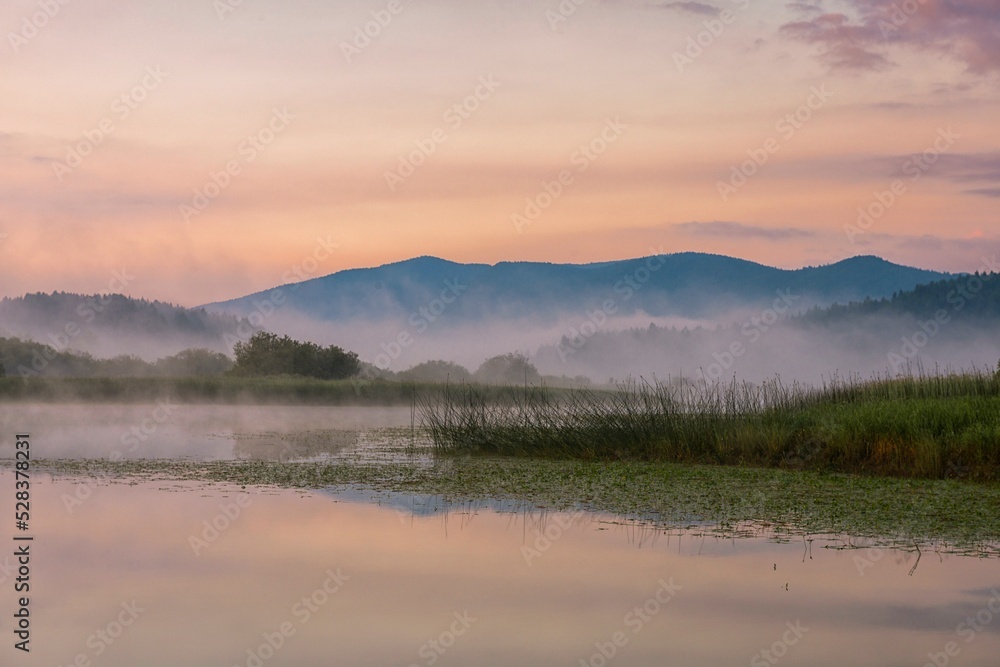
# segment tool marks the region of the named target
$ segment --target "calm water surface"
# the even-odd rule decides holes
[[[0,665],[210,666],[559,665],[824,665],[921,666],[933,662],[971,667],[1000,665],[1000,562],[934,553],[845,549],[846,538],[816,536],[810,541],[777,542],[767,535],[733,540],[704,535],[695,530],[663,532],[597,514],[546,513],[513,505],[449,505],[436,498],[336,489],[309,492],[188,483],[94,481],[50,476],[37,471],[32,490],[31,655],[13,651],[10,621],[15,604],[9,547],[0,550]],[[169,453],[170,443],[217,432],[221,443],[207,458],[251,455],[238,444],[267,430],[278,441],[291,430],[339,431],[359,435],[343,447],[358,449],[370,434],[363,423],[337,422],[359,414],[312,408],[312,414],[284,408],[263,410],[261,421],[235,422],[237,412],[172,423],[147,441],[160,457]],[[53,446],[63,455],[89,456],[115,448],[124,423],[91,426],[84,414],[70,413],[76,426],[49,421],[32,425],[36,456]],[[0,516],[12,514],[13,473],[0,470]],[[383,415],[387,426],[408,426],[409,409]],[[67,504],[83,484],[90,490],[84,502]],[[0,544],[13,545],[6,520],[0,530]],[[4,426],[32,416],[3,413]],[[193,443],[178,456],[206,456]],[[315,457],[317,449],[294,452]]]
[[[370,445],[385,441],[385,431],[396,430],[392,438],[398,444],[401,430],[410,428],[412,415],[410,407],[349,407],[192,405],[165,402],[151,405],[16,404],[0,405],[0,433],[28,432],[39,437],[39,455],[46,458],[187,459],[210,460],[244,458],[271,460],[301,460],[370,452]],[[0,457],[12,457],[13,445],[9,438],[0,442]]]

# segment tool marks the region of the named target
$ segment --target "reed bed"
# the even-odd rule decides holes
[[[818,387],[783,383],[779,378],[759,384],[733,381],[725,384],[699,385],[676,381],[626,384],[610,392],[579,390],[555,394],[541,387],[507,387],[503,392],[463,384],[422,400],[419,406],[423,423],[429,430],[436,451],[443,454],[478,454],[592,460],[638,460],[788,467],[909,477],[997,479],[1000,471],[1000,379],[996,374],[978,371],[958,374],[835,380]]]

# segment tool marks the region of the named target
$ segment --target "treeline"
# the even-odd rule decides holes
[[[0,322],[16,322],[21,329],[44,331],[62,331],[67,323],[103,330],[111,330],[121,333],[159,335],[183,335],[219,339],[224,333],[235,330],[241,320],[235,316],[210,312],[202,308],[187,308],[159,301],[133,298],[118,294],[100,294],[86,295],[60,292],[27,294],[21,297],[0,299]]]
[[[220,375],[230,370],[233,366],[232,360],[224,354],[204,349],[188,349],[151,363],[133,355],[122,355],[107,359],[99,359],[85,352],[57,349],[45,344],[13,338],[0,338],[0,375],[76,377],[150,377],[157,376],[190,377]]]
[[[382,372],[383,377],[405,382],[428,383],[471,383],[487,385],[536,385],[543,384],[556,387],[585,387],[591,384],[590,378],[580,375],[572,377],[566,376],[543,375],[524,353],[514,352],[492,357],[483,362],[474,372],[459,364],[450,361],[432,360],[418,364],[406,370],[395,373]]]
[[[391,372],[360,361],[357,354],[333,345],[325,347],[266,332],[259,332],[246,341],[238,342],[234,349],[235,360],[221,353],[205,349],[190,349],[151,362],[132,355],[121,355],[107,359],[99,359],[86,352],[56,348],[39,342],[0,337],[0,376],[89,377],[197,377],[230,376],[236,378],[291,376],[324,380],[362,379],[407,383],[467,383],[511,385],[587,386],[591,381],[585,377],[542,376],[526,355],[518,352],[495,356],[483,362],[474,372],[454,362],[439,360],[427,361],[400,372]]]
[[[976,273],[920,285],[911,290],[894,293],[891,298],[871,299],[845,304],[836,304],[823,308],[816,307],[797,318],[804,323],[839,324],[874,315],[895,317],[934,318],[937,312],[962,313],[962,318],[1000,323],[1000,273]]]
[[[394,373],[393,377],[402,381],[425,382],[437,382],[499,384],[521,385],[526,383],[533,385],[540,383],[541,375],[535,365],[531,363],[526,355],[517,352],[496,356],[486,360],[473,372],[456,363],[442,360],[432,360],[418,364],[407,370]]]

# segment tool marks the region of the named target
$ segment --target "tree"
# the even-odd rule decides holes
[[[233,372],[242,375],[298,375],[328,379],[343,379],[356,375],[361,368],[357,353],[347,352],[338,346],[321,347],[315,343],[295,341],[286,335],[281,337],[271,332],[258,332],[246,342],[239,342],[233,347],[236,361]]]
[[[471,380],[472,376],[466,368],[456,363],[442,360],[431,360],[416,365],[398,374],[399,378],[406,381],[444,383],[449,382],[465,382]]]
[[[275,334],[261,331],[255,334],[246,342],[240,341],[234,345],[235,363],[234,371],[239,374],[250,375],[276,375],[293,373],[293,356],[294,342],[287,336],[280,338]]]
[[[474,375],[474,379],[480,382],[510,384],[539,383],[540,375],[537,369],[523,353],[515,352],[496,356],[486,360],[477,370]]]
[[[220,375],[233,368],[233,361],[224,354],[201,348],[184,350],[175,355],[159,359],[155,364],[157,372],[164,375],[181,377],[190,376],[209,376]]]

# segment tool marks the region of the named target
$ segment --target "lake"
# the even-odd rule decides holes
[[[13,651],[9,622],[15,603],[11,556],[0,557],[0,607],[4,623],[3,664],[170,666],[487,665],[879,665],[996,665],[1000,649],[1000,562],[930,550],[865,548],[866,541],[838,535],[785,536],[763,525],[749,526],[738,537],[722,537],[705,524],[674,529],[586,511],[551,511],[510,501],[448,502],[441,497],[350,487],[299,489],[203,482],[77,476],[38,469],[33,472],[31,591],[32,635],[30,656]],[[127,456],[312,460],[343,456],[371,463],[389,455],[424,460],[427,454],[406,454],[410,410],[182,407]],[[5,406],[0,414],[4,429],[30,427],[35,457],[104,457],[121,449],[121,436],[146,418],[153,406]],[[11,509],[15,481],[9,467],[0,470],[0,507]],[[0,455],[11,457],[12,445],[6,441]],[[6,524],[0,538],[12,544]]]

